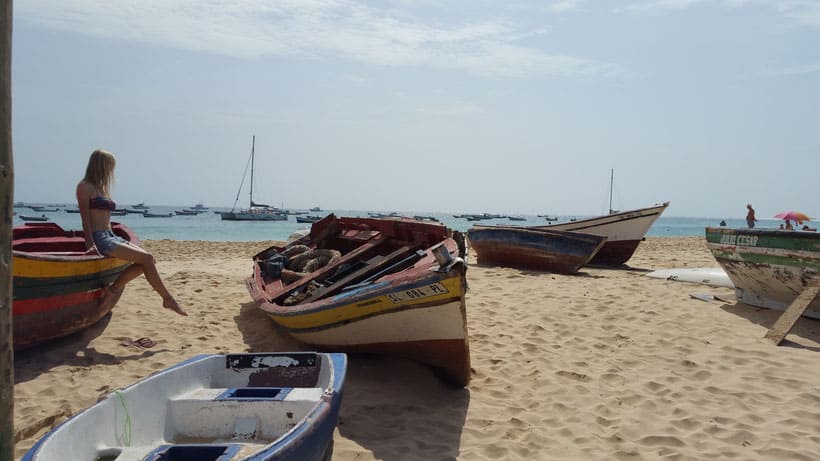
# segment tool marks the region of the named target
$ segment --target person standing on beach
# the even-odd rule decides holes
[[[748,210],[746,218],[747,224],[749,228],[754,228],[755,226],[755,222],[757,221],[755,215],[755,211],[752,206],[751,204],[747,204],[747,210]]]
[[[133,262],[112,284],[106,287],[105,292],[100,301],[101,305],[116,302],[117,296],[121,294],[128,282],[143,274],[151,286],[163,299],[162,306],[184,316],[188,315],[180,306],[165,286],[156,268],[156,261],[151,253],[113,234],[110,223],[110,214],[117,206],[110,196],[110,187],[113,183],[114,178],[115,158],[113,154],[101,149],[93,151],[89,159],[84,178],[77,184],[76,195],[81,217],[84,237],[88,254],[98,253],[102,255]]]

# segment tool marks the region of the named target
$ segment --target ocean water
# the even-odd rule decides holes
[[[226,211],[226,208],[212,208],[198,215],[192,216],[175,216],[167,218],[146,218],[138,214],[111,217],[113,221],[122,223],[130,227],[143,240],[161,240],[252,241],[271,240],[284,241],[295,231],[309,227],[309,224],[296,223],[296,216],[291,215],[287,221],[252,222],[224,221],[213,211]],[[667,217],[661,216],[646,235],[652,237],[704,236],[704,227],[710,226],[717,227],[721,219],[708,218]],[[17,215],[13,217],[14,226],[25,223],[19,216],[37,216],[44,215],[65,229],[81,229],[80,215],[76,213],[68,213],[61,207],[57,212],[38,212],[25,207],[15,208]],[[454,230],[465,231],[475,223],[462,218],[455,218],[453,213],[438,213],[410,211],[398,213],[405,216],[433,216]],[[532,215],[522,215],[526,221],[511,221],[507,219],[496,219],[480,221],[481,224],[546,225],[545,218]],[[309,212],[308,214],[323,216],[331,212],[339,216],[368,216],[368,211],[356,210],[324,210],[320,212]],[[160,214],[181,210],[186,207],[151,206],[150,212]],[[745,227],[745,219],[726,219],[727,227]],[[763,220],[758,223],[759,227],[777,227],[779,220]],[[560,222],[573,218],[581,219],[585,216],[558,216]]]

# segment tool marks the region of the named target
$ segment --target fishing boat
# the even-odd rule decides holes
[[[530,227],[531,229],[565,231],[579,232],[607,237],[605,244],[589,263],[607,265],[618,265],[626,263],[632,256],[652,225],[661,215],[669,205],[668,201],[662,204],[649,207],[613,213],[601,216],[583,219],[577,219],[567,222]]]
[[[82,231],[65,230],[56,224],[50,222],[25,224],[13,228],[12,256],[13,260],[13,334],[14,348],[18,350],[79,331],[97,322],[109,312],[114,305],[100,306],[99,301],[105,287],[116,279],[131,263],[126,261],[94,254],[86,254],[85,240]],[[140,242],[137,237],[128,227],[112,222],[112,229],[115,234],[133,243]]]
[[[48,221],[48,217],[44,215],[39,216],[25,215],[19,215],[20,219],[24,221],[37,221],[41,222]]]
[[[42,437],[23,457],[24,461],[77,460],[156,461],[186,460],[219,461],[329,460],[332,452],[333,431],[337,423],[346,374],[347,358],[343,353],[256,353],[200,355],[153,374],[123,389],[112,392],[90,407],[75,415]]]
[[[147,210],[149,207],[144,204],[144,202],[142,202],[132,206],[133,209],[138,209]]]
[[[142,213],[143,217],[148,218],[166,218],[173,217],[175,213],[153,213],[146,211]]]
[[[475,249],[478,264],[492,264],[519,268],[540,270],[568,274],[576,273],[581,267],[589,262],[605,243],[606,237],[582,233],[507,226],[474,226],[467,231],[470,247]]]
[[[465,386],[470,380],[470,364],[465,305],[466,277],[465,248],[458,234],[438,223],[422,222],[406,218],[361,218],[339,217],[331,214],[312,225],[308,234],[284,246],[271,246],[253,257],[253,275],[246,280],[249,292],[260,308],[282,328],[298,340],[321,349],[382,354],[412,359],[436,368],[447,381],[457,386]]]
[[[306,216],[296,216],[296,219],[295,217],[297,223],[314,223],[322,219],[322,217],[317,215],[308,215]]]
[[[630,259],[651,227],[669,205],[668,201],[658,205],[625,211],[612,210],[612,193],[614,181],[614,170],[611,170],[609,202],[609,213],[605,215],[583,219],[572,219],[568,222],[557,223],[533,227],[540,229],[579,232],[607,237],[607,241],[591,262],[592,264],[611,265],[621,265]]]
[[[812,278],[817,278],[820,271],[820,234],[813,232],[755,228],[751,229],[711,228],[705,228],[707,246],[714,257],[727,274],[735,286],[737,300],[746,304],[777,310],[785,310],[806,287]],[[803,315],[820,320],[820,298],[813,301]]]
[[[236,210],[236,204],[238,201],[244,181],[244,174],[233,208],[229,211],[220,212],[221,219],[231,221],[287,221],[288,215],[275,207],[267,205],[256,203],[253,200],[254,165],[255,149],[255,136],[252,137],[252,147],[249,161],[250,171],[250,189],[249,193],[250,199],[248,208],[243,210]]]

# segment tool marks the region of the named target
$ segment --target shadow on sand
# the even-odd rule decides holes
[[[431,368],[408,360],[365,354],[348,354],[348,366],[338,428],[344,437],[373,452],[375,459],[393,460],[401,459],[411,452],[419,459],[455,459],[458,454],[461,435],[470,399],[469,390],[462,388],[455,388],[442,381]],[[250,351],[299,351],[316,349],[292,338],[260,310],[254,302],[242,304],[235,321]]]
[[[165,350],[159,349],[145,350],[139,353],[128,355],[114,355],[107,353],[102,353],[89,346],[90,342],[102,334],[111,319],[110,312],[100,320],[82,331],[29,348],[15,352],[14,363],[14,380],[16,385],[33,379],[57,366],[73,366],[84,367],[92,365],[118,365],[126,361],[148,357]]]
[[[761,326],[768,330],[772,327],[777,320],[783,313],[783,311],[763,308],[746,304],[738,301],[736,304],[724,304],[719,307],[727,312],[746,319],[751,322]],[[809,340],[816,343],[820,343],[820,321],[805,317],[801,317],[794,326],[787,337],[780,345],[781,346],[800,348],[820,352],[820,347],[807,346],[790,341],[788,338],[793,335]]]

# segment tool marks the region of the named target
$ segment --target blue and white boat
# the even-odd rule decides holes
[[[341,353],[257,353],[201,355],[154,374],[126,388],[112,392],[96,404],[72,417],[40,439],[21,460],[27,461],[65,460],[148,461],[195,460],[201,461],[329,460],[332,452],[333,431],[337,423],[348,357]]]

